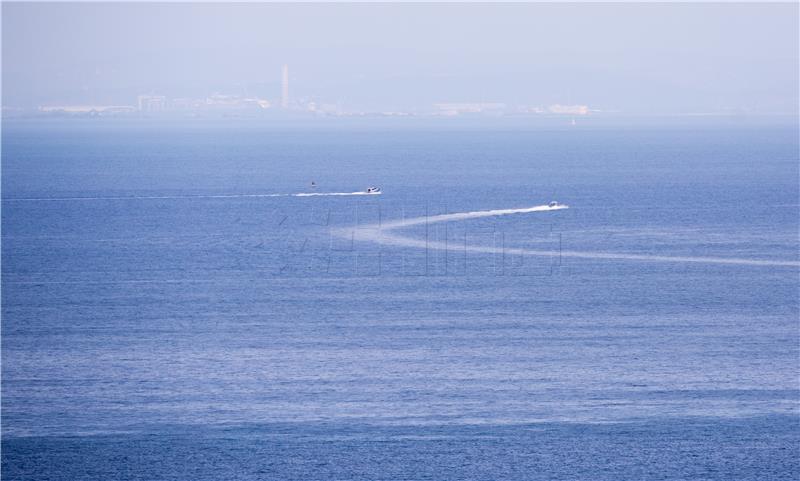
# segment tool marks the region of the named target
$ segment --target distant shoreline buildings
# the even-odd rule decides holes
[[[136,112],[136,107],[128,105],[46,105],[38,107],[38,111],[44,113],[86,114],[98,115],[119,114],[128,114]]]
[[[439,117],[482,116],[493,117],[516,116],[584,116],[601,111],[591,109],[586,105],[571,105],[553,104],[547,107],[533,106],[511,106],[498,102],[435,102],[427,109],[409,111],[397,110],[375,111],[354,111],[345,109],[337,103],[322,102],[317,99],[301,98],[293,101],[290,96],[290,77],[288,64],[282,64],[280,72],[279,110],[273,109],[273,101],[252,95],[237,95],[215,92],[200,98],[178,97],[172,98],[152,92],[138,95],[134,105],[60,104],[38,106],[37,113],[42,115],[83,116],[178,116],[201,117],[205,116],[244,117],[299,115],[346,117],[378,116],[385,117]],[[3,112],[19,115],[23,112],[4,108]]]
[[[137,97],[138,111],[156,112],[160,112],[166,110],[166,104],[167,100],[165,96],[157,95],[140,95]]]
[[[505,103],[434,103],[435,114],[442,116],[448,116],[471,115],[479,114],[496,116],[517,115],[554,115],[583,116],[588,115],[593,112],[601,112],[598,110],[591,110],[588,105],[568,105],[554,104],[545,108],[536,106],[518,106],[514,108],[509,108]]]

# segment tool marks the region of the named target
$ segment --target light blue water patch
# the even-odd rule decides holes
[[[424,479],[560,479],[793,479],[797,477],[798,415],[798,143],[794,129],[473,131],[276,131],[271,127],[202,124],[177,128],[70,123],[3,127],[2,230],[3,473],[15,479]],[[403,221],[467,212],[528,208],[557,200],[570,209],[465,217],[403,225]],[[373,184],[382,187],[382,195],[296,196],[292,193],[359,193]]]

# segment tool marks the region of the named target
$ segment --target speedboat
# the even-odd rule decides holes
[[[366,189],[366,193],[369,194],[379,194],[381,191],[382,190],[378,187],[369,187]]]
[[[560,205],[557,201],[551,201],[548,205],[548,207],[552,208],[557,207]]]

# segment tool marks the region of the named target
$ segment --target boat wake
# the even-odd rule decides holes
[[[369,191],[371,192],[363,191],[358,192],[334,193],[304,193],[288,194],[288,196],[300,197],[319,196],[352,196],[375,195],[381,195],[380,191]]]
[[[380,191],[374,192],[360,191],[358,192],[313,192],[291,193],[255,194],[229,194],[207,195],[174,195],[152,196],[107,196],[85,197],[56,197],[26,198],[4,198],[1,202],[44,201],[84,201],[107,200],[150,200],[173,199],[216,199],[239,198],[259,198],[282,197],[300,197],[323,196],[351,196],[380,195]]]
[[[514,209],[503,209],[457,213],[427,216],[360,226],[355,229],[335,229],[334,234],[343,237],[351,238],[355,240],[396,246],[440,250],[452,249],[452,245],[444,242],[417,239],[400,234],[398,230],[416,225],[441,223],[507,215],[564,210],[569,206],[558,204]],[[514,255],[609,260],[660,262],[762,266],[800,267],[800,262],[795,261],[696,256],[668,256],[622,253],[563,250],[542,250],[519,248],[506,248],[487,246],[473,246],[467,245],[459,248],[473,253]]]

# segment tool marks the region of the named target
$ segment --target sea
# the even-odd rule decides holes
[[[795,480],[800,478],[799,140],[796,121],[771,123],[714,119],[611,123],[592,119],[532,124],[457,121],[336,120],[286,124],[243,119],[189,120],[71,118],[4,121],[2,132],[2,480]]]

